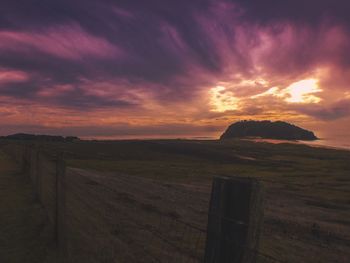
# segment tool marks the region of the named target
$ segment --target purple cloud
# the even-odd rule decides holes
[[[118,112],[124,120],[129,119],[139,123],[153,121],[155,126],[158,122],[171,124],[198,121],[200,126],[211,125],[217,120],[220,126],[239,117],[285,117],[289,114],[324,120],[341,118],[350,116],[347,99],[341,100],[349,90],[350,68],[350,19],[346,11],[350,8],[348,1],[314,0],[309,1],[209,0],[178,1],[164,0],[137,1],[133,0],[109,1],[88,0],[43,2],[38,6],[37,1],[27,0],[12,1],[2,0],[0,6],[0,99],[7,105],[28,103],[56,111],[71,110],[79,114],[96,112],[96,116],[89,117],[92,123],[98,123],[102,117],[97,112],[107,109],[114,113]],[[286,95],[270,94],[258,96],[272,89],[281,92],[294,83],[306,79],[316,79],[321,92],[317,95],[320,103],[316,105],[294,104],[286,101]],[[5,114],[11,123],[21,122],[31,124],[23,111],[11,119],[12,115]],[[212,88],[222,87],[215,104],[224,104],[218,113],[213,108]]]

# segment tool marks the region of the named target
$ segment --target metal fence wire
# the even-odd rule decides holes
[[[57,156],[49,156],[44,152],[25,145],[11,145],[5,149],[29,174],[40,201],[44,206],[53,225],[53,236],[56,240],[65,262],[115,262],[202,263],[282,262],[259,251],[257,244],[259,227],[251,224],[259,224],[255,219],[261,215],[252,214],[252,208],[243,213],[247,218],[234,217],[236,213],[225,209],[231,206],[230,200],[238,196],[225,196],[229,190],[221,179],[218,203],[213,204],[213,192],[211,196],[204,192],[166,183],[160,181],[124,175],[103,175],[76,169],[66,169],[63,183],[59,188],[60,176]],[[249,196],[248,205],[256,210],[251,204],[254,200],[260,200],[260,196],[250,195],[252,187],[245,180],[242,195]],[[239,208],[239,204],[233,204],[233,208]]]

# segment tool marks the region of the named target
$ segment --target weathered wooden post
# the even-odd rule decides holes
[[[204,263],[256,263],[260,232],[263,218],[263,191],[261,183],[257,180],[252,178],[234,177],[219,177],[214,179],[212,187],[212,191],[208,218],[207,237]]]
[[[66,232],[65,213],[66,207],[65,209],[66,199],[66,182],[65,178],[66,174],[66,166],[62,155],[56,160],[56,206],[55,233],[57,245],[61,255],[64,256],[66,252]]]

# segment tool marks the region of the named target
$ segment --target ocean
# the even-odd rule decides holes
[[[262,139],[246,139],[249,140],[259,142],[265,142],[272,143],[276,144],[281,143],[305,144],[316,147],[332,148],[350,150],[350,137],[346,137],[342,136],[343,137],[335,138],[330,137],[326,138],[322,138],[318,140],[312,141],[294,141],[284,140]],[[164,136],[158,136],[128,136],[94,137],[88,137],[82,139],[93,140],[143,140],[166,139],[179,139],[200,140],[216,140],[219,138],[216,136],[178,136],[174,135]]]
[[[350,138],[320,138],[319,140],[311,141],[294,141],[284,140],[264,139],[250,139],[257,142],[266,142],[276,144],[283,143],[304,144],[309,145],[315,147],[330,148],[335,149],[350,150]]]
[[[336,138],[325,138],[314,141],[306,142],[301,142],[312,146],[323,147],[331,148],[344,149],[350,150],[350,138],[348,139],[349,138],[344,139],[340,138],[334,139]]]

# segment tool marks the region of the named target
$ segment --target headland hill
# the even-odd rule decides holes
[[[318,140],[318,139],[313,132],[299,127],[295,125],[285,122],[281,121],[277,121],[273,122],[268,120],[259,121],[249,120],[245,120],[234,123],[228,127],[224,133],[220,137],[221,140],[237,138],[260,138],[264,139],[287,140],[302,140],[309,141]]]

